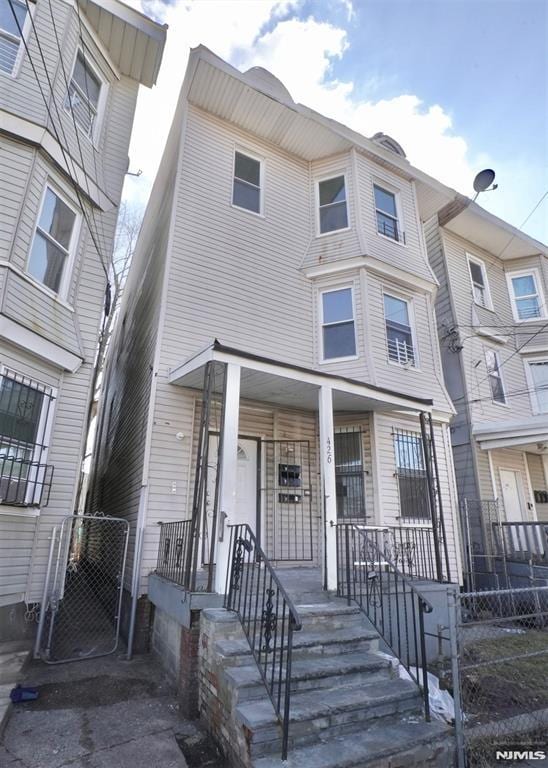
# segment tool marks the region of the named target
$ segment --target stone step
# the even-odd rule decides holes
[[[291,695],[289,738],[291,746],[315,743],[319,739],[323,740],[346,733],[354,733],[381,719],[387,722],[387,730],[391,729],[388,722],[403,715],[420,715],[422,711],[422,701],[417,686],[412,682],[396,678],[377,681],[368,685],[358,685],[325,689],[319,696],[317,691],[298,692]],[[265,697],[260,700],[243,703],[236,708],[236,718],[246,730],[251,754],[255,756],[274,752],[281,748],[281,729],[270,700]]]
[[[374,653],[355,652],[357,653],[337,654],[330,656],[318,656],[306,659],[298,659],[293,662],[291,691],[319,690],[359,684],[364,685],[391,677],[393,673],[393,667],[389,660]],[[262,699],[265,695],[265,685],[255,662],[248,665],[228,668],[224,673],[227,681],[237,692],[238,702]]]
[[[452,768],[455,764],[454,741],[451,729],[440,721],[425,722],[424,719],[405,717],[387,727],[383,722],[372,724],[365,730],[360,730],[350,735],[341,735],[316,744],[290,749],[287,761],[282,763],[280,756],[274,754],[253,759],[252,764],[253,768],[409,768],[418,766],[432,768]]]
[[[313,631],[302,630],[294,633],[293,638],[293,660],[326,654],[331,655],[349,653],[360,650],[362,651],[377,650],[379,639],[378,633],[358,622],[358,624],[334,630],[324,630],[317,628]],[[217,641],[215,648],[220,655],[225,657],[225,664],[230,665],[247,665],[251,652],[247,639],[240,638],[236,639],[231,639]]]

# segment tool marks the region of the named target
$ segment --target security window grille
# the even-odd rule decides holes
[[[400,517],[407,522],[421,522],[430,521],[429,499],[424,451],[422,438],[419,434],[403,430],[395,430],[394,435],[394,442],[396,461],[396,473],[398,481],[400,501]]]
[[[480,263],[470,260],[468,262],[471,282],[472,282],[474,301],[481,306],[485,307],[489,307],[489,299],[486,275],[483,267]]]
[[[97,116],[102,82],[92,70],[82,51],[78,51],[71,80],[69,86],[65,104],[66,108],[72,111],[75,121],[87,136],[92,137]]]
[[[529,363],[530,370],[533,382],[535,396],[537,404],[537,408],[540,413],[548,413],[548,359],[541,361],[534,361]]]
[[[76,221],[76,214],[51,188],[47,186],[41,212],[38,222],[29,262],[28,272],[46,286],[55,292],[59,292],[64,270],[69,254]]]
[[[14,12],[21,29],[23,31],[28,12],[25,3],[18,0],[13,0],[10,8],[10,0],[0,0],[0,70],[9,74],[13,72],[16,64],[21,42],[21,37],[17,23],[14,17]]]
[[[348,228],[347,202],[346,198],[345,179],[343,175],[326,180],[320,181],[318,185],[319,195],[319,229],[321,234]]]
[[[334,438],[337,514],[339,520],[344,519],[361,520],[362,522],[366,519],[363,459],[362,452],[362,436],[360,430],[354,430],[335,433]]]
[[[396,201],[396,195],[376,185],[374,185],[375,206],[376,210],[377,228],[379,233],[394,240],[399,241],[400,237],[398,225],[398,221]]]
[[[543,313],[538,288],[536,282],[535,275],[531,273],[517,276],[511,278],[511,282],[516,313],[519,320],[530,320],[543,317]]]
[[[52,469],[44,464],[47,448],[45,441],[52,396],[51,392],[44,386],[33,383],[21,376],[6,373],[0,376],[0,503],[13,505],[28,506],[47,502],[44,492],[48,493],[51,481]]]
[[[402,364],[414,366],[416,361],[413,339],[413,334],[410,319],[409,306],[407,301],[384,293],[384,307],[388,353],[389,360]]]
[[[356,345],[352,293],[351,287],[322,293],[322,323],[323,345],[323,359],[325,360],[356,356]]]
[[[261,162],[236,150],[234,164],[233,197],[233,204],[238,207],[257,213],[261,213]]]
[[[493,350],[486,350],[485,355],[487,372],[493,401],[500,404],[506,404],[506,398],[500,368],[500,361],[498,353]]]

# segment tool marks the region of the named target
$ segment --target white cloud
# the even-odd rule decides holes
[[[381,130],[394,137],[403,147],[411,163],[463,193],[470,194],[475,172],[495,162],[486,153],[472,157],[466,138],[455,133],[451,116],[441,104],[426,105],[417,94],[403,94],[390,99],[374,101],[356,97],[354,83],[336,79],[332,66],[343,57],[348,45],[346,30],[312,16],[304,20],[297,16],[301,0],[202,0],[166,5],[158,0],[145,0],[144,9],[169,24],[168,39],[158,85],[151,91],[142,88],[131,148],[132,168],[141,167],[145,174],[138,181],[129,180],[125,192],[131,198],[146,199],[162,151],[186,65],[189,48],[202,43],[243,70],[259,65],[268,69],[284,83],[294,99],[369,136]],[[519,225],[539,197],[532,188],[515,204],[515,184],[502,185],[497,192],[483,197],[482,204]],[[513,178],[526,178],[529,169],[515,161]],[[348,22],[353,17],[351,0],[338,0],[347,11]],[[497,163],[503,177],[512,178],[508,170]]]

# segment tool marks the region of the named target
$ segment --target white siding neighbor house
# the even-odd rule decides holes
[[[128,148],[139,85],[152,86],[156,79],[165,41],[165,29],[116,0],[45,1],[0,0],[0,639],[13,639],[36,628],[23,620],[37,618],[36,604],[41,600],[52,525],[73,512],[82,462],[91,383],[121,191],[128,164]]]
[[[490,561],[504,550],[508,559],[546,561],[547,537],[542,521],[548,522],[548,247],[517,230],[466,199],[458,198],[425,223],[425,234],[431,265],[440,283],[436,306],[439,336],[446,382],[457,412],[451,431],[457,483],[468,555],[465,569],[486,580],[497,566]]]

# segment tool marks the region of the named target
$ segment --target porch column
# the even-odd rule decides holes
[[[333,590],[337,589],[337,569],[336,528],[330,524],[337,522],[336,490],[334,444],[333,403],[332,388],[327,385],[322,385],[319,391],[319,415],[321,484],[324,500],[325,517],[324,521],[325,531],[325,564],[328,590]]]
[[[219,594],[224,594],[230,559],[229,547],[230,543],[230,536],[227,526],[236,522],[237,464],[240,388],[240,365],[233,363],[227,363],[226,378],[224,428],[221,452],[221,467],[219,505],[219,517],[217,525],[218,535],[215,577],[215,591]]]

